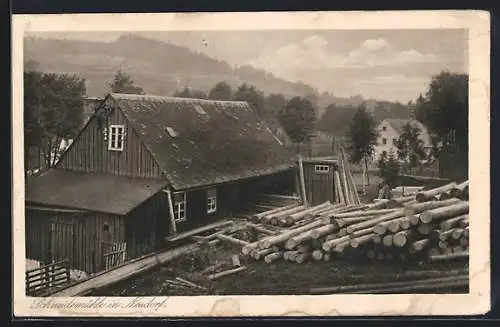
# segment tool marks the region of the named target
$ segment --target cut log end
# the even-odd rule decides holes
[[[428,201],[429,198],[423,193],[418,193],[415,198],[418,203],[420,203]]]
[[[283,253],[281,252],[275,252],[277,253],[272,253],[267,255],[264,257],[264,261],[267,263],[271,263],[283,257]]]
[[[383,237],[382,242],[384,246],[389,247],[393,246],[393,236],[392,234],[388,234]]]

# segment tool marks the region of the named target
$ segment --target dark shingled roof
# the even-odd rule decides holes
[[[397,133],[402,134],[404,126],[409,123],[412,127],[416,127],[423,131],[425,130],[425,126],[420,122],[416,120],[408,119],[407,119],[388,118],[384,120],[387,121],[394,129]]]
[[[76,172],[59,169],[51,169],[39,175],[29,179],[26,189],[26,203],[69,208],[124,215],[166,186],[168,182],[143,178],[135,178],[105,174]]]
[[[247,102],[219,101],[143,95],[111,94],[111,95],[157,160],[168,180],[175,189],[184,189],[215,184],[269,174],[288,169],[293,166],[293,157],[282,145],[268,127],[257,115]]]

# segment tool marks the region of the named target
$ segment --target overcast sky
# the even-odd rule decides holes
[[[252,65],[266,70],[282,78],[293,81],[302,81],[322,91],[329,91],[335,95],[344,97],[360,94],[366,98],[384,99],[405,102],[416,98],[420,92],[424,92],[432,75],[444,70],[455,72],[468,72],[467,36],[466,30],[435,30],[350,30],[250,31],[246,32],[236,31],[204,32],[200,31],[186,32],[140,32],[136,34],[184,46],[216,58],[225,60],[232,65]],[[44,33],[44,36],[73,39],[81,39],[101,41],[114,41],[121,33],[78,33]]]

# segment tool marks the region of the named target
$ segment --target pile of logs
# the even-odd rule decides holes
[[[264,194],[259,197],[252,203],[248,209],[248,212],[263,212],[282,207],[293,205],[297,205],[301,203],[300,197],[282,195],[274,194]]]
[[[395,197],[401,197],[415,194],[422,191],[425,188],[422,186],[400,186],[393,188],[391,191],[392,196]]]
[[[307,208],[297,203],[253,215],[256,222],[291,227],[272,232],[264,233],[258,241],[242,245],[242,254],[270,263],[280,259],[301,263],[307,260],[329,260],[336,256],[360,256],[375,260],[387,259],[441,260],[468,257],[468,214],[469,210],[468,195],[468,181],[458,184],[453,182],[437,188],[428,190],[419,189],[414,194],[364,205],[360,204],[333,204],[329,202]]]

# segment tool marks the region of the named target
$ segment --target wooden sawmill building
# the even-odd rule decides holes
[[[230,216],[255,197],[264,192],[291,194],[295,191],[295,159],[246,102],[236,102],[111,93],[104,98],[78,135],[54,167],[28,179],[26,191],[26,240],[27,258],[47,263],[68,259],[70,268],[92,273],[107,269],[116,264],[148,253],[164,245],[165,238]],[[109,263],[109,255],[120,253],[116,262]]]

